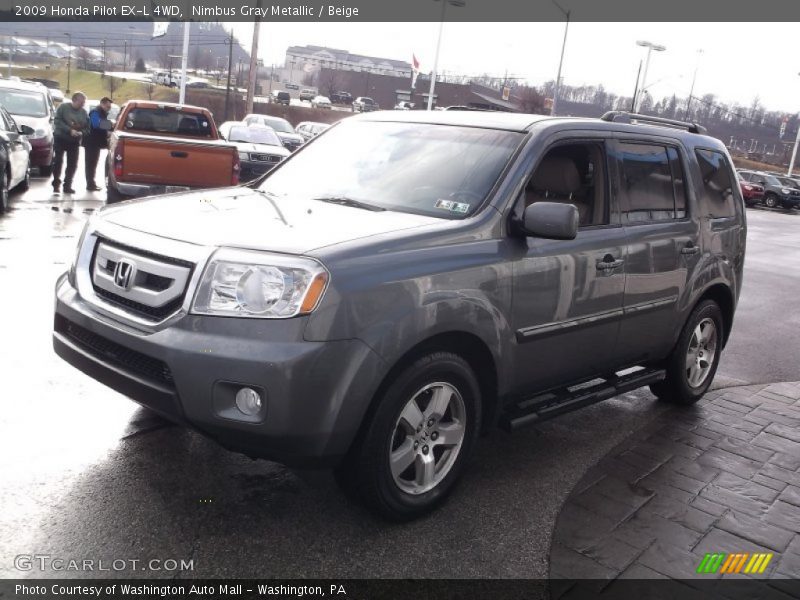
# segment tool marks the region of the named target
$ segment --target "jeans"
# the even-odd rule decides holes
[[[54,141],[54,157],[52,166],[53,170],[53,187],[61,185],[62,166],[65,153],[66,155],[66,168],[64,176],[64,183],[65,187],[71,187],[78,163],[80,146],[78,142],[67,142],[57,139]]]
[[[95,175],[100,155],[102,149],[100,146],[86,142],[88,143],[84,146],[85,174],[87,184],[87,188],[96,187],[95,180]]]

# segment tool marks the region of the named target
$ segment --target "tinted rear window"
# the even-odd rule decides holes
[[[124,126],[125,130],[144,131],[162,135],[178,135],[202,138],[210,138],[212,134],[212,127],[210,122],[203,114],[185,113],[172,109],[148,108],[134,108],[128,113]]]
[[[684,217],[686,213],[686,204],[684,186],[684,178],[678,154],[674,148],[658,145],[630,143],[621,143],[620,148],[622,165],[623,191],[620,200],[620,205],[623,222],[635,223],[661,221]]]
[[[708,213],[712,218],[729,217],[735,215],[734,190],[737,184],[732,170],[723,154],[717,151],[698,149],[696,154],[702,176],[705,200]]]

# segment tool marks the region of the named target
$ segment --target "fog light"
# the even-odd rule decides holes
[[[243,387],[236,394],[235,400],[236,406],[242,413],[248,416],[254,416],[258,414],[262,407],[262,400],[258,392],[248,387]]]

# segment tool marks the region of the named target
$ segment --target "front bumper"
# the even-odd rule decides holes
[[[53,139],[42,138],[30,140],[31,147],[30,160],[30,165],[33,167],[47,167],[52,164],[53,156]]]
[[[192,188],[185,186],[153,185],[145,184],[129,183],[110,180],[110,186],[116,189],[121,195],[131,197],[140,197],[154,195],[158,195],[188,191]]]
[[[251,181],[257,179],[274,168],[278,163],[274,163],[263,161],[240,161],[240,180],[242,183]]]
[[[382,360],[362,341],[308,342],[302,338],[307,319],[263,320],[181,315],[169,327],[149,332],[140,331],[99,313],[74,290],[65,274],[57,282],[53,342],[56,353],[81,371],[169,419],[192,426],[232,450],[294,466],[331,466],[337,464],[349,449],[386,368]],[[232,386],[250,386],[266,392],[264,419],[257,423],[235,420],[219,395]]]
[[[800,196],[782,196],[781,201],[784,207],[791,208],[796,208],[800,207]]]

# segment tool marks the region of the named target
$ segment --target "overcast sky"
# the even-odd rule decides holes
[[[800,59],[797,50],[798,31],[796,23],[592,23],[572,22],[570,26],[562,75],[567,85],[603,84],[607,90],[623,95],[632,95],[639,63],[646,51],[635,43],[642,38],[667,47],[665,52],[653,53],[648,78],[648,90],[657,98],[675,93],[679,96],[688,95],[695,66],[700,55],[695,96],[714,92],[721,100],[749,105],[757,94],[767,109],[800,112]],[[439,69],[454,73],[503,75],[507,71],[536,85],[555,79],[564,23],[445,23]],[[432,69],[439,23],[280,23],[262,22],[259,55],[266,64],[282,64],[287,46],[311,44],[340,48],[354,53],[406,60],[415,52],[425,73]],[[253,24],[235,23],[233,28],[248,50]]]

